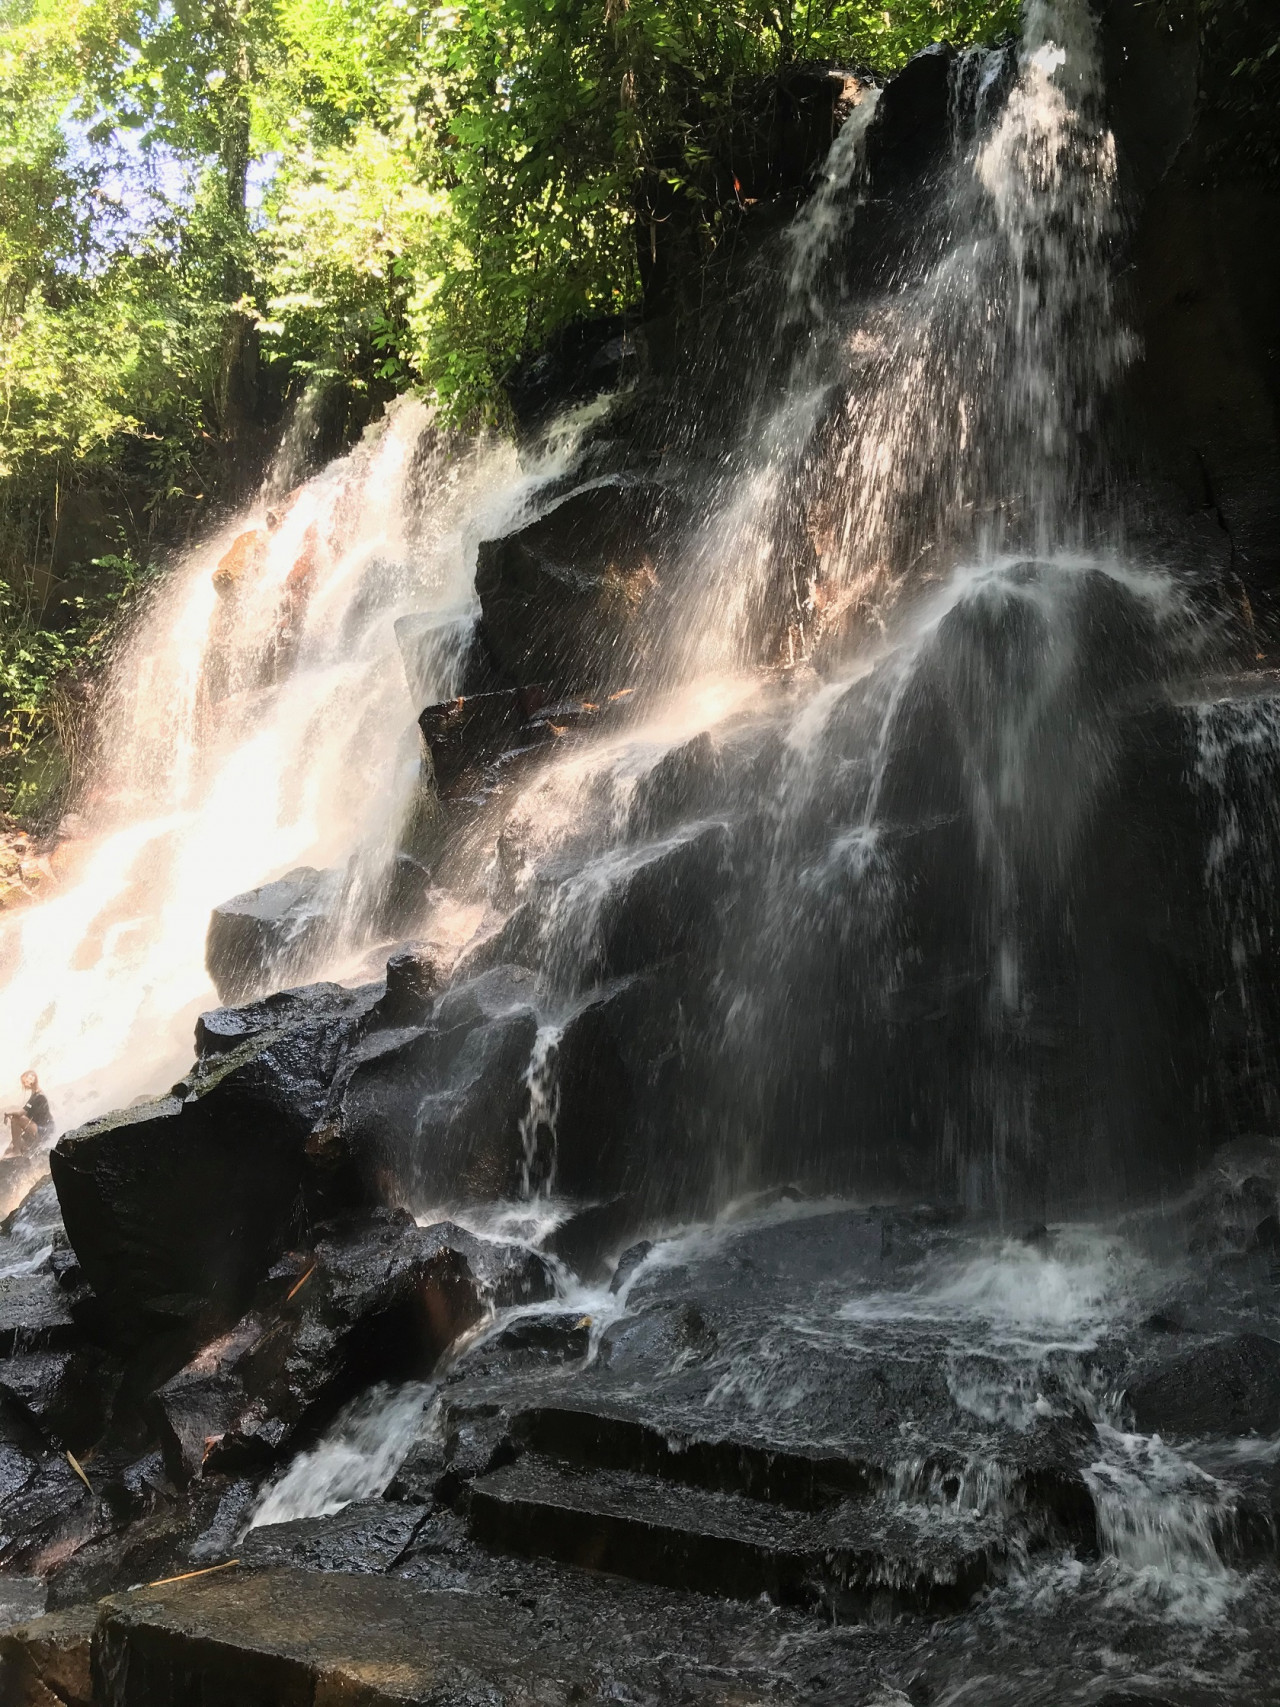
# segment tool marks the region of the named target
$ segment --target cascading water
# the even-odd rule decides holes
[[[395,1195],[426,1219],[448,1212],[487,1236],[550,1240],[586,1205],[618,1236],[724,1212],[718,1223],[642,1250],[605,1292],[557,1267],[547,1334],[589,1334],[583,1377],[623,1370],[611,1399],[685,1379],[699,1418],[746,1417],[771,1439],[864,1455],[874,1535],[936,1531],[985,1558],[998,1584],[974,1624],[1051,1623],[1070,1593],[1106,1619],[1151,1612],[1203,1630],[1247,1593],[1238,1463],[1140,1431],[1113,1371],[1185,1282],[1141,1225],[1009,1228],[1185,1189],[1231,1099],[1210,1056],[1223,1004],[1193,987],[1205,966],[1230,968],[1244,1079],[1257,1079],[1262,1053],[1259,806],[1273,779],[1274,702],[1183,705],[1179,687],[1213,659],[1214,637],[1182,581],[1129,555],[1109,497],[1103,399],[1133,351],[1113,304],[1118,161],[1105,118],[1096,22],[1086,0],[1029,0],[1019,49],[961,55],[952,66],[950,143],[888,261],[855,265],[875,182],[878,93],[863,89],[812,196],[771,255],[773,353],[714,471],[686,471],[695,516],[665,577],[660,634],[620,700],[604,660],[599,697],[549,708],[537,735],[445,802],[411,933],[443,951],[434,1019],[359,1062],[339,1112],[354,1153],[367,1138]],[[527,470],[502,446],[450,449],[410,403],[373,440],[287,498],[257,575],[229,602],[211,582],[231,531],[188,560],[157,597],[116,669],[80,864],[56,897],[7,924],[1,1075],[39,1068],[66,1123],[178,1076],[207,987],[203,936],[212,905],[303,863],[335,871],[344,903],[322,966],[363,978],[420,771],[410,717],[453,691],[475,607],[472,543],[540,512],[551,475],[574,468],[572,438]],[[707,1331],[700,1304],[661,1305],[628,1339],[628,1312],[674,1273],[704,1274],[732,1244],[735,1202],[795,1183],[943,1207],[850,1230],[825,1269],[773,1277],[786,1305]],[[350,1410],[259,1506],[258,1527],[379,1494],[416,1425],[421,1388]],[[819,1390],[834,1364],[871,1383],[879,1459]],[[1205,1329],[1277,1323],[1234,1293]],[[415,676],[407,698],[394,625],[411,617]],[[751,1274],[760,1250],[704,1284],[718,1298]],[[1047,1701],[1055,1695],[980,1694],[982,1676],[944,1699]],[[1163,832],[1175,818],[1189,854],[1164,864]],[[500,1360],[503,1312],[473,1342]],[[759,1240],[791,1232],[786,1196]],[[1073,1555],[1062,1536],[1085,1510],[1087,1538]],[[1059,1457],[1031,1463],[1047,1434]],[[912,1562],[880,1586],[908,1587]]]
[[[194,1017],[214,999],[204,961],[209,913],[219,902],[301,865],[336,868],[344,875],[343,915],[318,966],[349,964],[377,933],[389,870],[418,781],[419,759],[412,719],[420,707],[408,692],[394,628],[398,616],[430,612],[449,641],[434,656],[435,680],[416,685],[430,699],[453,691],[463,626],[448,621],[471,614],[474,538],[507,522],[565,459],[566,445],[529,473],[502,444],[458,449],[436,436],[426,411],[412,403],[399,406],[381,433],[277,504],[284,512],[257,574],[227,602],[214,586],[214,571],[239,533],[263,525],[257,513],[238,518],[168,576],[117,660],[97,732],[98,761],[73,862],[55,897],[8,920],[3,927],[0,1080],[13,1083],[28,1066],[40,1071],[63,1129],[145,1092],[161,1092],[187,1066]]]

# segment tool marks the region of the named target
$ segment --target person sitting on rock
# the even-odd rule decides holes
[[[54,1123],[47,1097],[40,1091],[37,1073],[29,1069],[21,1075],[21,1087],[30,1094],[21,1111],[9,1111],[5,1117],[10,1126],[11,1137],[8,1155],[15,1157],[25,1156],[39,1144],[52,1137],[54,1132]]]

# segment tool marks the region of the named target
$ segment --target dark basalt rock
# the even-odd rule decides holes
[[[639,616],[644,615],[644,632],[653,633],[651,617],[676,522],[674,496],[660,485],[624,477],[601,477],[563,496],[536,520],[501,538],[479,544],[476,579],[486,645],[497,666],[512,680],[544,682],[556,692],[595,691],[626,686],[634,675],[641,645]]]
[[[542,688],[503,689],[478,693],[427,706],[419,716],[419,726],[437,790],[445,796],[460,781],[488,761],[516,748],[540,744],[551,736],[549,730],[528,731],[528,721],[546,700]]]
[[[300,867],[279,879],[220,904],[211,915],[206,942],[205,964],[223,1002],[242,1002],[270,988],[299,981],[320,956],[331,937],[341,899],[342,873]]]
[[[1270,1434],[1280,1427],[1280,1342],[1248,1332],[1188,1350],[1163,1362],[1128,1389],[1136,1425],[1142,1432],[1182,1436]]]
[[[628,835],[642,841],[661,835],[681,823],[713,814],[725,775],[720,755],[709,734],[703,733],[667,752],[637,784],[628,809]]]
[[[180,1481],[207,1474],[241,1474],[262,1469],[322,1426],[345,1401],[374,1382],[421,1379],[430,1373],[442,1351],[481,1317],[488,1303],[536,1302],[554,1290],[547,1265],[522,1248],[486,1243],[445,1222],[420,1229],[404,1211],[382,1211],[323,1229],[314,1250],[290,1263],[261,1288],[253,1308],[230,1333],[212,1344],[157,1392],[152,1407],[171,1476]]]
[[[414,1202],[430,1206],[517,1194],[523,1149],[519,1124],[529,1102],[526,1075],[538,1030],[532,975],[520,968],[500,968],[449,988],[437,1001],[430,1026],[388,1032],[380,1044],[370,1046],[352,1068],[342,1100],[342,1126],[346,1142],[368,1177],[385,1182],[384,1197],[398,1190]]]
[[[0,1571],[48,1575],[49,1571],[93,1539],[115,1527],[110,1511],[84,1485],[61,1451],[40,1456],[23,1484],[5,1497],[0,1518]]]
[[[119,1367],[95,1348],[82,1346],[72,1349],[49,1350],[12,1356],[0,1362],[0,1398],[28,1418],[50,1444],[82,1453],[102,1435],[120,1375]]]
[[[951,117],[951,75],[955,52],[946,43],[935,43],[918,53],[884,86],[867,143],[868,168],[879,178],[878,188],[884,189],[888,177],[915,179],[938,161],[948,142]]]
[[[284,1028],[327,1026],[342,1020],[357,1018],[371,1006],[377,991],[351,990],[338,984],[322,983],[278,991],[256,1002],[213,1010],[198,1017],[195,1030],[196,1052],[200,1060],[223,1054],[253,1039],[281,1032]]]
[[[254,1015],[246,1042],[221,1050],[237,1020],[210,1016],[206,1040],[220,1030],[219,1050],[198,1064],[182,1092],[93,1122],[60,1139],[49,1163],[68,1231],[108,1337],[126,1348],[166,1330],[189,1348],[234,1322],[299,1218],[361,1201],[354,1177],[310,1138],[322,1120],[350,1031],[370,1003],[344,994],[343,1002],[297,997],[283,1011],[306,1014],[304,1022],[259,1029]]]
[[[567,1474],[552,1462],[528,1456],[475,1482],[469,1506],[471,1532],[484,1544],[627,1575],[636,1580],[750,1600],[766,1595],[775,1603],[801,1605],[851,1619],[874,1607],[878,1616],[892,1616],[907,1609],[935,1613],[964,1606],[988,1578],[1001,1550],[999,1537],[975,1523],[968,1534],[951,1534],[922,1559],[918,1531],[905,1524],[900,1534],[868,1520],[849,1505],[809,1516],[731,1494],[695,1492],[623,1470]]]
[[[498,1598],[426,1593],[416,1585],[372,1575],[281,1570],[257,1572],[231,1571],[198,1583],[171,1585],[115,1598],[102,1607],[92,1654],[95,1693],[111,1685],[118,1707],[170,1707],[173,1702],[198,1699],[213,1704],[349,1700],[363,1707],[399,1707],[436,1700],[475,1704],[528,1699],[531,1689],[548,1702],[590,1698],[589,1666],[540,1632],[528,1610]]]
[[[387,959],[385,993],[374,1010],[374,1017],[380,1023],[398,1026],[421,1024],[426,1017],[441,981],[438,965],[429,950],[419,945],[407,944],[394,951]]]
[[[0,1277],[0,1360],[26,1353],[36,1353],[69,1348],[79,1342],[81,1336],[71,1312],[65,1291],[51,1274],[35,1274]]]
[[[489,948],[493,955],[541,966],[554,983],[573,992],[641,972],[679,955],[695,963],[711,954],[720,939],[726,903],[731,895],[732,834],[724,822],[693,823],[661,839],[600,854],[590,867],[567,876],[554,870],[540,879],[536,895],[518,909]]]
[[[627,1245],[644,1219],[645,1207],[643,1194],[618,1194],[607,1201],[583,1205],[556,1228],[545,1241],[545,1248],[565,1262],[584,1279],[595,1281],[605,1279],[620,1248]]]
[[[472,695],[501,685],[487,660],[475,617],[441,617],[436,614],[402,616],[395,621],[394,628],[411,700],[416,708],[439,699],[442,692],[451,690]]]
[[[156,1393],[155,1412],[170,1473],[181,1481],[204,1472],[237,1474],[265,1467],[302,1432],[313,1433],[353,1394],[378,1379],[404,1380],[428,1375],[443,1348],[483,1313],[481,1288],[446,1224],[420,1231],[404,1211],[388,1211],[327,1229],[281,1297],[289,1272],[264,1287],[255,1307],[224,1339],[209,1347]]]
[[[252,1528],[237,1549],[241,1564],[250,1569],[297,1568],[312,1571],[348,1571],[356,1573],[384,1573],[394,1568],[413,1543],[417,1533],[428,1519],[421,1507],[380,1500],[352,1503],[334,1516],[321,1519],[300,1519]]]
[[[531,431],[573,402],[589,400],[603,392],[616,390],[639,360],[635,341],[622,317],[604,316],[573,322],[555,332],[538,353],[522,358],[504,380],[504,388],[520,428]]]
[[[494,689],[427,706],[419,716],[419,727],[438,800],[453,806],[479,803],[510,781],[524,763],[537,757],[555,744],[579,737],[618,721],[624,713],[628,690],[621,690],[601,702],[551,697],[540,687]]]
[[[618,1260],[609,1288],[611,1294],[616,1294],[623,1290],[643,1263],[653,1248],[653,1241],[645,1239],[639,1241],[625,1250]]]

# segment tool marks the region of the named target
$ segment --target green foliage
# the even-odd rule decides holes
[[[1218,164],[1231,171],[1280,183],[1280,23],[1273,0],[1201,0],[1202,90],[1217,130],[1212,151]]]
[[[517,358],[573,318],[623,310],[639,296],[636,213],[663,196],[686,210],[708,255],[719,238],[716,162],[753,91],[794,63],[821,59],[889,71],[930,40],[968,41],[1012,28],[1017,0],[460,0],[0,0],[0,793],[27,807],[60,773],[39,755],[65,746],[77,692],[158,541],[189,525],[194,507],[233,497],[246,471],[245,446],[309,380],[340,380],[352,395],[418,386],[456,421],[499,417],[503,379]]]

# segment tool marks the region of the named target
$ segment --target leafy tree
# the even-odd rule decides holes
[[[933,38],[965,42],[1012,26],[1011,0],[474,0],[0,0],[0,746],[0,785],[29,805],[32,774],[54,775],[40,753],[62,751],[76,689],[160,542],[238,491],[285,400],[306,383],[339,381],[353,399],[417,385],[458,421],[502,415],[502,382],[516,360],[569,320],[628,308],[641,291],[635,235],[655,197],[683,208],[709,257],[720,238],[718,157],[753,88],[805,60],[838,60],[888,71]],[[77,507],[100,520],[72,547]]]

